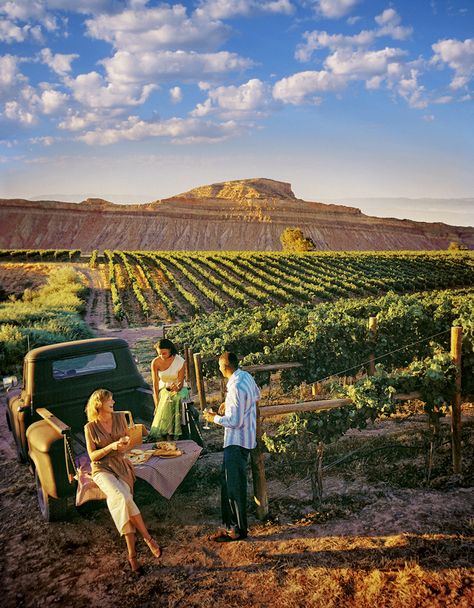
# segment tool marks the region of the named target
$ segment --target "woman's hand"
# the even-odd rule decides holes
[[[174,382],[169,385],[169,389],[174,392],[179,392],[180,388],[181,388],[179,384]]]
[[[113,451],[117,451],[121,453],[127,451],[130,440],[129,436],[125,436],[120,438],[120,439],[116,441],[111,443],[112,449]]]

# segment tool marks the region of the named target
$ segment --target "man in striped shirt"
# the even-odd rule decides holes
[[[260,391],[253,378],[249,373],[238,368],[238,358],[234,353],[226,352],[219,357],[219,368],[224,377],[228,379],[226,400],[219,410],[219,416],[211,410],[204,412],[204,416],[208,422],[212,422],[224,426],[224,455],[222,471],[221,492],[221,505],[223,522],[226,526],[226,530],[219,531],[209,538],[217,542],[226,542],[244,539],[248,535],[247,520],[247,466],[250,450],[256,447],[256,410],[260,395]]]

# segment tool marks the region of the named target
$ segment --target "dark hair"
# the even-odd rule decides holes
[[[223,360],[225,362],[226,366],[234,370],[238,368],[239,364],[239,360],[236,354],[232,352],[228,352],[226,351],[220,355],[219,360]]]
[[[170,340],[166,338],[163,338],[154,344],[154,347],[157,351],[157,349],[166,349],[170,350],[171,355],[176,355],[177,353],[177,349],[175,345]]]

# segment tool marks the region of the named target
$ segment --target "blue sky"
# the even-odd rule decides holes
[[[147,202],[211,182],[260,176],[291,182],[296,196],[310,200],[330,201],[369,197],[470,198],[444,218],[451,223],[474,224],[474,0],[198,0],[179,4],[140,0],[0,0],[0,196],[102,196],[118,202]],[[400,208],[393,200],[380,207],[379,215],[410,217],[410,207]],[[439,204],[435,214],[424,204],[427,221],[442,219]]]

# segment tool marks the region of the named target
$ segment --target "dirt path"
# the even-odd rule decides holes
[[[163,336],[162,325],[152,325],[140,327],[129,327],[126,321],[118,322],[113,315],[110,293],[104,271],[102,267],[92,269],[84,265],[76,265],[75,269],[83,274],[90,290],[89,297],[86,306],[85,320],[94,331],[97,337],[117,337],[125,339],[132,348],[138,340],[149,339],[153,341]]]

